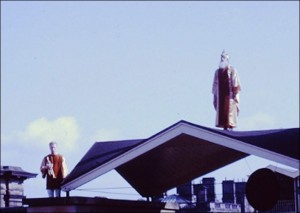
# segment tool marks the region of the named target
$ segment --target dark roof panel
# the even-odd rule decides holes
[[[299,128],[292,128],[290,129],[285,129],[264,131],[250,132],[247,134],[242,135],[235,137],[242,141],[255,146],[287,156],[296,159],[300,160],[299,139]]]
[[[183,134],[149,151],[118,167],[116,170],[122,177],[142,195],[146,197],[159,195],[161,193],[166,191],[171,188],[185,183],[193,179],[220,168],[245,157],[249,155],[226,147],[222,146],[191,136]]]
[[[109,142],[95,142],[94,144],[83,157],[75,167],[70,173],[64,180],[63,183],[71,181],[80,176],[92,170],[114,158],[134,147],[140,143],[144,139],[136,139],[134,140],[111,141]]]
[[[262,148],[284,155],[292,158],[300,160],[299,129],[300,128],[278,129],[267,130],[237,131],[225,131],[223,130],[210,128],[202,126],[185,121],[180,121],[190,125],[211,131],[231,138],[236,139],[249,144]]]

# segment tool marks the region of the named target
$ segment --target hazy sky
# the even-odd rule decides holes
[[[95,141],[103,141],[147,138],[180,120],[184,120],[200,125],[214,128],[215,112],[212,103],[212,82],[214,73],[218,66],[221,52],[225,49],[230,55],[230,63],[238,71],[242,85],[240,111],[237,131],[299,127],[299,1],[271,1],[259,2],[239,1],[235,2],[175,1],[132,1],[128,2],[78,1],[31,1],[1,1],[1,165],[19,166],[27,171],[39,174],[36,178],[25,181],[25,196],[30,197],[46,197],[45,180],[40,175],[39,168],[42,158],[49,153],[48,143],[52,140],[58,141],[58,151],[65,156],[71,171]],[[140,197],[116,172],[113,171],[79,188],[100,188],[98,193],[75,190],[71,195],[103,196],[113,198],[136,199]],[[225,178],[244,179],[258,168],[266,166],[270,162],[254,157],[249,157],[230,166],[207,175],[216,177],[219,183]]]

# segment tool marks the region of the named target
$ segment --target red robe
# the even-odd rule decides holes
[[[235,69],[230,65],[228,68],[216,70],[214,77],[213,86],[213,92],[215,100],[214,105],[217,112],[216,119],[216,127],[231,128],[235,128],[237,125],[237,118],[239,110],[238,104],[239,102],[239,93],[241,89],[238,75]]]
[[[54,154],[50,154],[46,156],[43,159],[41,166],[41,171],[43,175],[43,177],[47,176],[46,187],[48,189],[59,189],[61,185],[61,183],[66,176],[67,174],[67,169],[64,157],[63,156],[59,154],[53,155]],[[44,168],[47,164],[47,157],[53,165],[53,170],[55,175],[53,178],[53,176],[49,174],[48,170],[44,169],[43,166]]]

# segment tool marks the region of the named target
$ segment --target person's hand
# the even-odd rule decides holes
[[[215,94],[214,96],[213,103],[215,110],[217,107],[217,98]]]
[[[53,168],[53,164],[49,163],[46,164],[46,169],[48,170]]]

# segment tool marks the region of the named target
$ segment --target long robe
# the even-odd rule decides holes
[[[216,110],[216,119],[215,123],[216,127],[229,128],[235,128],[237,125],[237,118],[239,111],[239,92],[241,91],[241,87],[240,82],[237,71],[233,67],[229,65],[227,68],[223,69],[220,68],[216,70],[214,76],[212,92],[214,96],[214,106]]]

